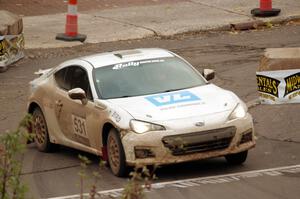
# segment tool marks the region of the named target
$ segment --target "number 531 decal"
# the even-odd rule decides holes
[[[72,115],[73,127],[74,133],[77,135],[87,138],[86,127],[86,123],[85,119],[74,115]]]

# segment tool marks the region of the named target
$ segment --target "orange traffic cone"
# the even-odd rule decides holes
[[[56,38],[57,40],[70,41],[79,41],[84,42],[86,38],[86,35],[80,34],[78,34],[78,24],[77,5],[77,0],[69,0],[68,3],[68,12],[66,18],[66,20],[65,33],[61,33],[57,34]]]
[[[251,10],[251,14],[258,17],[266,17],[277,16],[280,12],[281,11],[280,9],[272,8],[272,0],[260,0],[260,8],[256,8]]]

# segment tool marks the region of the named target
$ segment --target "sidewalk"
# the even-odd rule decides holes
[[[226,29],[230,29],[230,24],[234,24],[248,22],[252,22],[258,19],[265,21],[284,20],[288,19],[292,17],[300,18],[300,4],[299,0],[273,0],[273,7],[283,9],[278,17],[266,18],[253,18],[250,13],[251,9],[258,7],[259,0],[213,0],[191,0],[176,3],[168,4],[139,6],[133,7],[114,8],[96,11],[88,11],[80,12],[80,3],[79,6],[79,33],[87,35],[86,43],[97,43],[122,40],[136,39],[153,36],[168,36],[180,33],[195,31]],[[64,32],[65,20],[65,14],[52,14],[54,15],[31,16],[23,18],[26,48],[44,48],[67,47],[82,44],[79,42],[65,42],[55,40],[56,34]]]

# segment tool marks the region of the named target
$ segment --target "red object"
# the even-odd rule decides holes
[[[276,8],[272,8],[272,0],[260,0],[260,8],[255,8],[251,10],[251,14],[256,17],[270,17],[279,15],[279,14],[281,11],[281,9]]]
[[[104,146],[102,148],[102,158],[104,161],[108,161],[108,155],[107,148],[108,147]]]
[[[66,22],[65,29],[65,33],[59,33],[56,35],[56,39],[58,40],[67,41],[77,41],[84,42],[86,39],[86,35],[78,33],[78,24],[77,5],[77,0],[69,0],[68,3],[68,12],[66,16]]]
[[[69,36],[76,36],[78,33],[78,22],[77,24],[78,17],[74,15],[67,15],[65,30],[65,34]]]
[[[260,0],[260,10],[264,11],[268,11],[272,10],[272,0]]]
[[[68,5],[68,13],[66,17],[66,19],[65,34],[68,36],[76,36],[78,33],[78,24],[77,7],[77,0],[69,0]]]
[[[69,4],[77,5],[77,0],[69,0]]]

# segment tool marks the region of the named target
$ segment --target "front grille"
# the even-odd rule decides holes
[[[172,153],[172,155],[181,155],[194,153],[212,151],[225,149],[230,145],[231,141],[234,136],[236,131],[236,127],[228,127],[224,128],[205,131],[190,133],[171,136],[162,137],[162,141],[165,147],[167,147]]]

